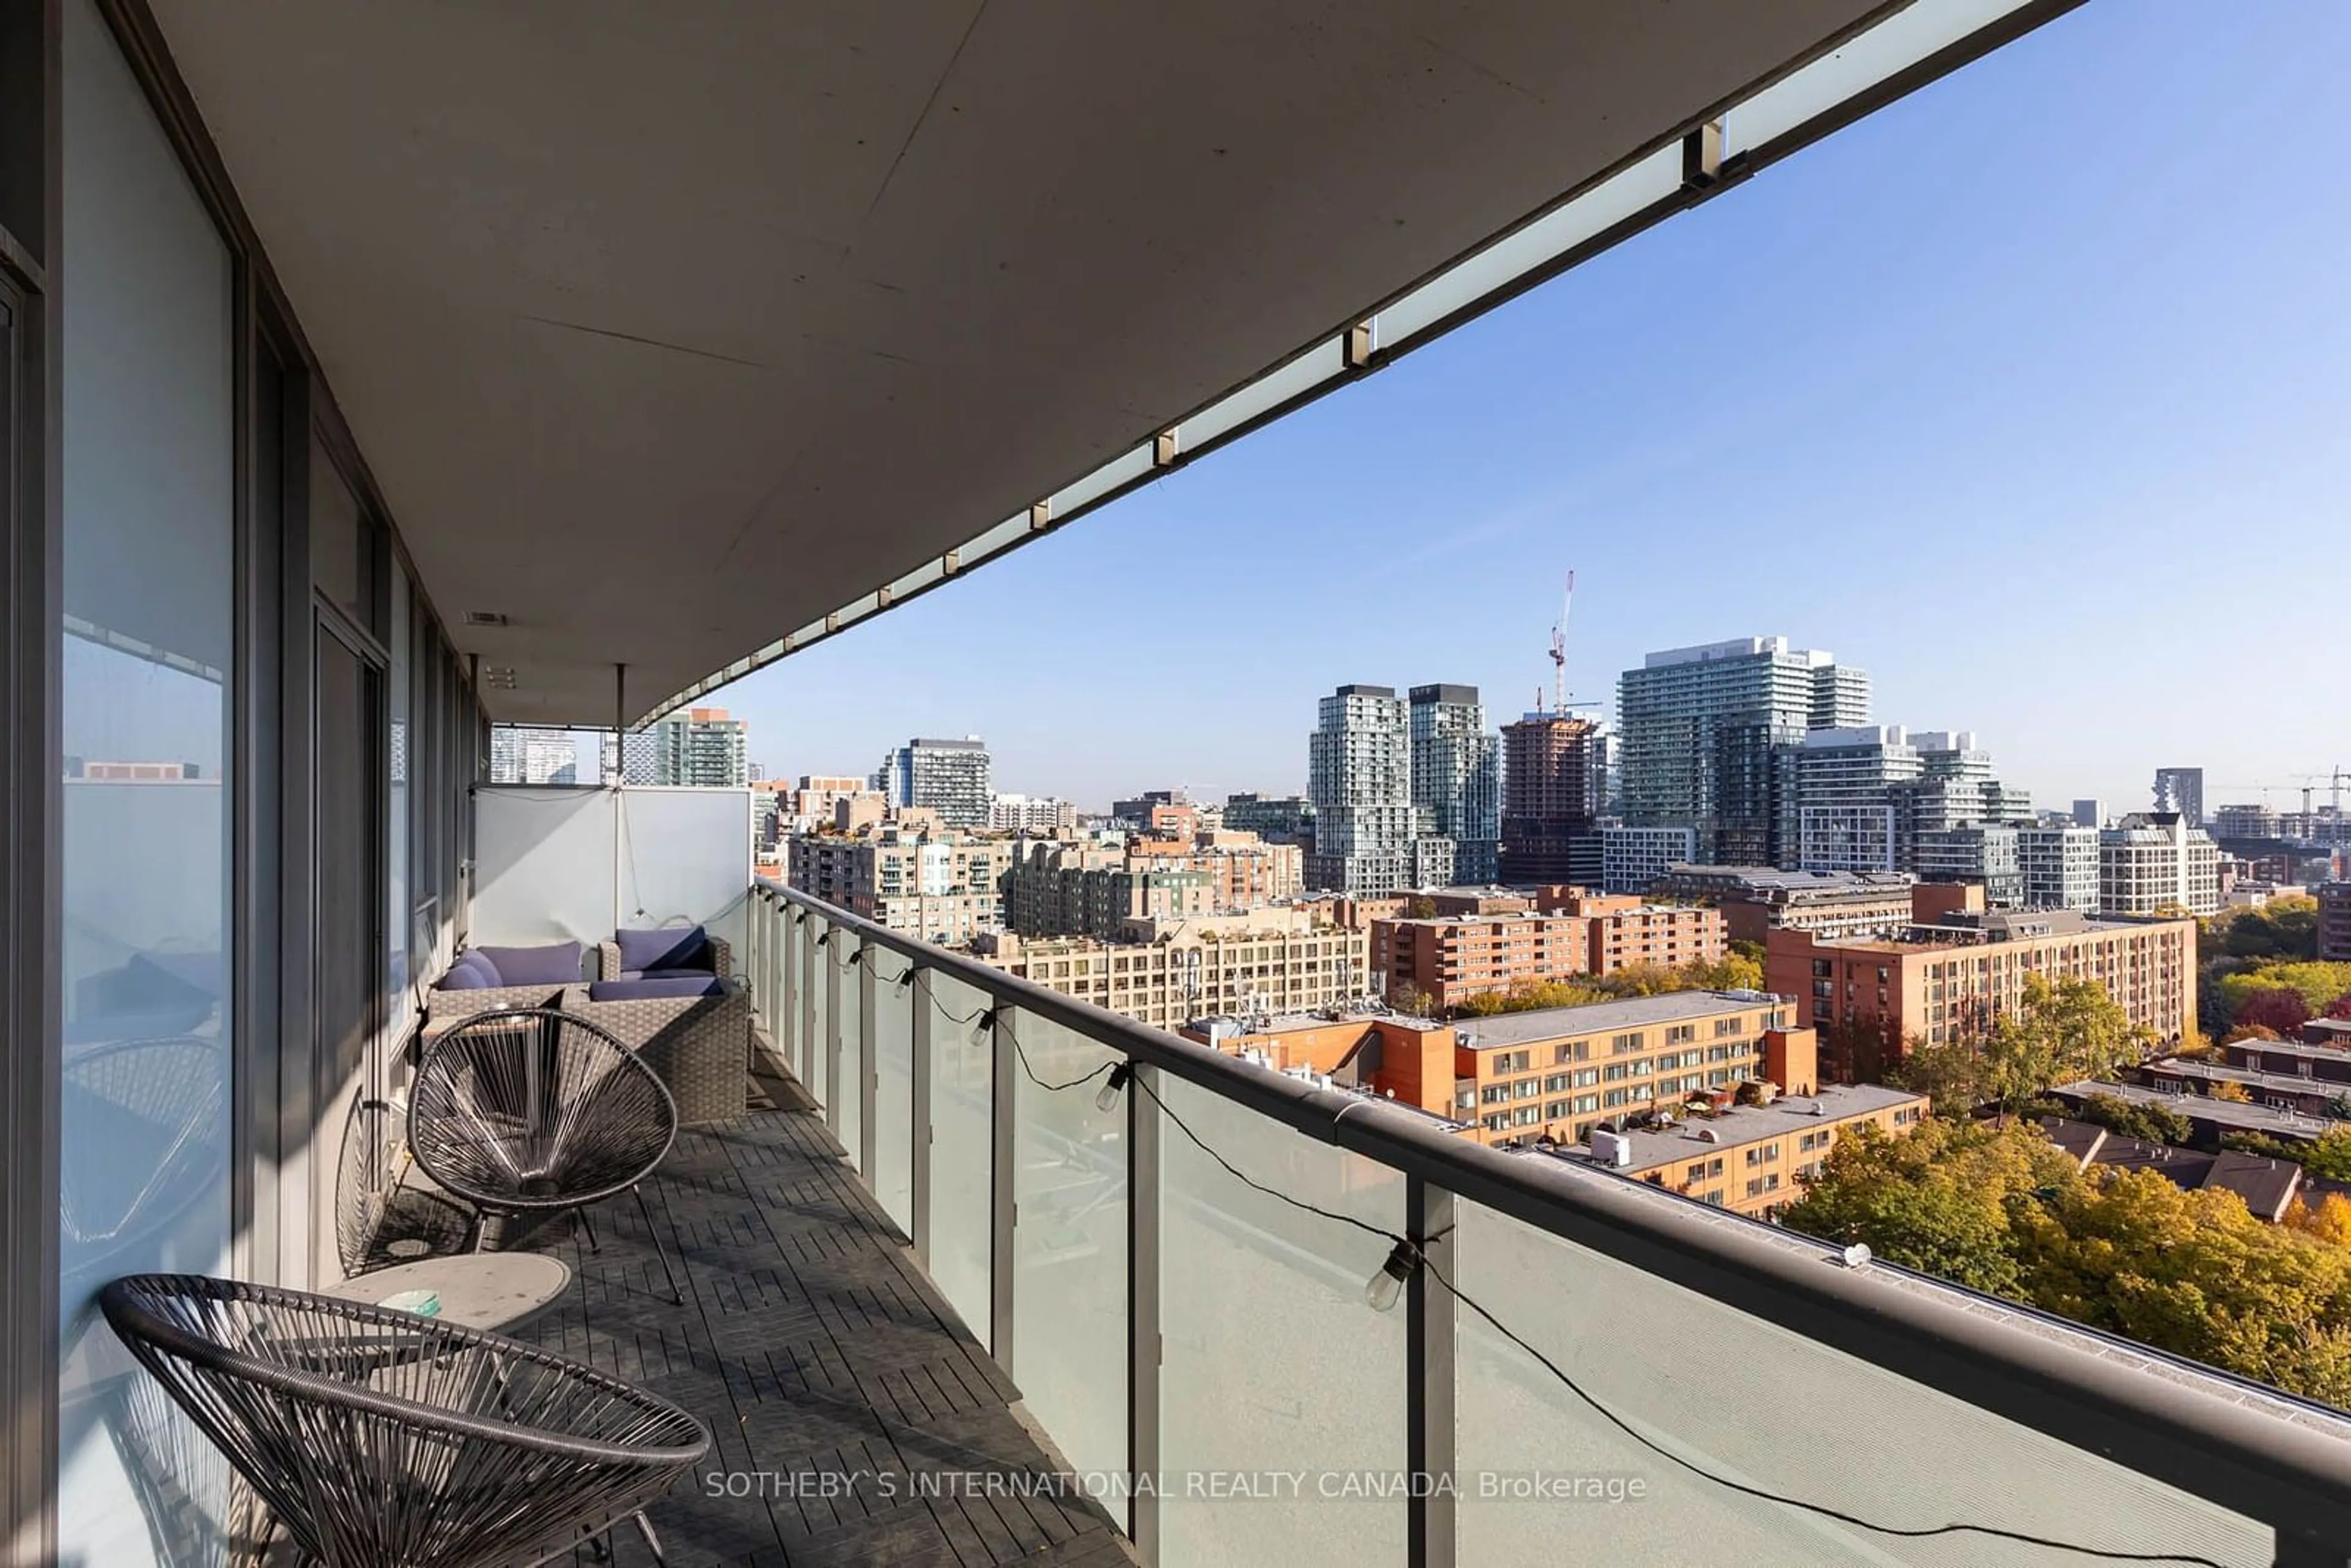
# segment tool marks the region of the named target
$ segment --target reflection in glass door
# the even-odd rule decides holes
[[[322,617],[315,640],[313,812],[316,830],[311,1095],[321,1113],[312,1122],[313,1278],[325,1282],[343,1277],[338,1218],[369,1173],[344,1168],[350,1154],[364,1159],[372,1138],[348,1135],[385,1095],[377,1046],[382,917],[381,832],[382,671]]]

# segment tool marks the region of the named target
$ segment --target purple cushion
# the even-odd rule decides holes
[[[438,989],[455,990],[495,988],[500,984],[498,973],[486,958],[475,952],[468,952],[456,959],[437,984]]]
[[[492,966],[502,985],[510,987],[545,984],[557,985],[577,984],[581,978],[581,946],[577,941],[527,947],[482,947],[475,950]]]
[[[590,1001],[617,1001],[726,995],[726,987],[717,977],[706,973],[592,982],[589,988]]]
[[[644,975],[658,971],[696,971],[707,975],[715,969],[715,955],[702,925],[618,931],[615,935],[623,975]]]

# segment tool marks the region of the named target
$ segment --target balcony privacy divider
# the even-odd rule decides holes
[[[1398,1106],[1270,1072],[882,927],[795,891],[761,882],[749,901],[756,999],[771,1038],[942,1294],[1011,1378],[1064,1460],[1153,1563],[1353,1561],[1443,1564],[1541,1559],[1573,1543],[1635,1560],[1947,1562],[2032,1542],[2213,1563],[2341,1563],[2351,1535],[2351,1416],[1876,1261],[1849,1268],[1834,1249],[1548,1155],[1489,1149]],[[1390,1312],[1366,1304],[1366,1285],[1398,1245],[1417,1260]],[[1209,1486],[1293,1473],[1269,1496],[1214,1497]]]

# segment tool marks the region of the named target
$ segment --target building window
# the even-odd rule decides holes
[[[1777,1160],[1781,1152],[1779,1144],[1774,1142],[1762,1145],[1750,1146],[1744,1153],[1745,1162],[1750,1167]]]

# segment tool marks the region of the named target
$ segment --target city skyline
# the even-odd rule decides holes
[[[2339,43],[2351,43],[2351,13],[2253,11],[2218,35],[2179,5],[2085,8],[1727,196],[1573,272],[1425,352],[970,578],[728,688],[716,698],[753,722],[753,757],[777,774],[853,769],[910,733],[987,736],[1003,789],[1069,795],[1086,804],[1176,781],[1202,795],[1301,789],[1315,694],[1397,670],[1480,687],[1498,723],[1533,706],[1565,572],[1579,574],[1566,676],[1573,698],[1611,702],[1617,674],[1654,649],[1777,634],[1870,670],[1879,713],[1909,726],[1973,727],[2039,808],[2097,795],[2116,810],[2146,808],[2158,766],[2203,765],[2214,795],[2299,805],[2283,786],[2351,758],[2306,725],[2330,712],[2319,661],[2273,660],[2249,682],[2239,660],[2189,654],[2191,636],[2223,631],[2247,605],[2211,595],[2207,556],[2292,565],[2282,583],[2322,582],[2351,568],[2336,501],[2346,425],[2337,371],[2351,338],[2341,312],[2315,311],[2346,228],[2324,148],[2300,119]],[[1186,563],[1226,562],[1255,580],[1220,584],[1214,617],[1139,615],[1134,569],[1146,548],[1175,571],[1154,579],[1152,603],[1180,602]],[[2116,179],[2105,125],[2133,123],[2131,177]]]

